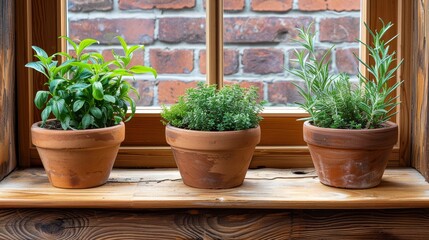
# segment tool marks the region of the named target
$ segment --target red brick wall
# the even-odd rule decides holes
[[[357,72],[357,63],[352,53],[358,53],[358,45],[355,40],[359,37],[359,12],[360,0],[225,0],[224,33],[225,49],[225,79],[227,84],[238,83],[244,86],[254,85],[260,88],[261,99],[265,99],[273,105],[291,105],[300,98],[291,82],[300,82],[283,69],[297,66],[293,63],[293,49],[299,47],[294,41],[297,36],[296,27],[308,26],[312,21],[317,32],[317,47],[322,50],[327,49],[332,44],[336,44],[331,59],[331,71],[336,72],[345,72],[355,76]],[[145,44],[145,51],[137,54],[134,62],[149,65],[157,69],[159,76],[156,80],[148,75],[138,76],[133,84],[139,89],[142,97],[137,103],[141,106],[154,106],[164,103],[174,103],[179,95],[183,93],[186,88],[195,86],[196,82],[205,80],[205,0],[69,0],[69,34],[73,39],[94,38],[102,43],[94,49],[111,58],[111,50],[119,48],[119,43],[113,38],[117,35],[121,35],[131,44]]]

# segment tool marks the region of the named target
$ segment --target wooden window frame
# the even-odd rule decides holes
[[[31,144],[30,131],[31,124],[40,119],[40,113],[34,108],[33,99],[35,92],[43,86],[43,76],[25,68],[25,64],[33,59],[31,46],[36,45],[48,50],[49,54],[65,48],[65,42],[56,37],[65,34],[66,24],[65,20],[66,4],[65,0],[17,0],[16,5],[16,67],[18,107],[18,163],[20,167],[39,167],[41,163],[35,147]],[[388,166],[426,166],[428,162],[426,158],[413,159],[412,142],[411,102],[412,78],[412,56],[416,53],[406,47],[411,45],[413,38],[412,32],[414,28],[410,27],[413,22],[412,16],[418,1],[398,0],[361,0],[362,21],[367,22],[372,29],[379,26],[378,18],[382,18],[386,22],[390,21],[394,23],[400,35],[393,47],[398,53],[398,58],[405,58],[404,63],[398,75],[398,79],[404,79],[404,83],[398,92],[401,96],[400,112],[394,120],[400,125],[399,141],[392,154]],[[262,135],[261,143],[257,148],[250,167],[299,168],[312,166],[309,152],[302,138],[302,122],[296,120],[307,115],[303,112],[277,111],[267,111],[263,113],[264,119],[261,123]],[[160,122],[161,118],[158,111],[148,110],[138,114],[126,126],[126,139],[119,152],[116,162],[114,167],[175,167],[173,156],[164,138],[164,127]],[[366,41],[368,36],[362,34],[361,39]],[[361,56],[367,55],[364,51]]]

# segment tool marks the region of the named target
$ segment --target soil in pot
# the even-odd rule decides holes
[[[36,146],[49,180],[53,186],[61,188],[87,188],[99,186],[106,183],[111,171],[121,143],[125,137],[125,127],[124,123],[114,126],[105,128],[82,130],[56,130],[41,128],[41,122],[33,124],[31,129],[32,137],[32,142]]]
[[[252,158],[255,147],[260,142],[260,127],[238,131],[212,132],[187,130],[168,126],[166,128],[166,140],[171,145],[175,160],[178,167],[184,183],[189,186],[197,188],[210,189],[219,189],[230,188],[240,186],[243,182]]]
[[[315,127],[308,121],[304,123],[304,139],[308,145],[312,159],[320,181],[325,185],[342,188],[364,189],[374,187],[380,184],[385,169],[390,155],[394,146],[397,141],[398,131],[397,123],[387,122],[383,128],[373,129],[352,130],[348,129],[334,129]]]

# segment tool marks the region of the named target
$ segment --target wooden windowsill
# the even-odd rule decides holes
[[[107,184],[97,188],[72,190],[54,188],[49,183],[43,169],[35,169],[17,170],[12,173],[0,183],[0,208],[119,208],[148,209],[171,208],[255,208],[278,209],[331,209],[335,208],[348,209],[415,208],[429,208],[429,185],[416,170],[408,168],[386,170],[381,185],[375,188],[364,190],[350,190],[327,187],[319,183],[318,179],[313,169],[265,169],[249,170],[245,182],[241,187],[225,190],[206,190],[196,189],[183,185],[177,169],[114,169]]]

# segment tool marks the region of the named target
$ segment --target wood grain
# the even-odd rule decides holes
[[[18,164],[22,167],[30,167],[30,127],[33,122],[32,114],[33,108],[33,103],[30,94],[30,89],[32,89],[32,71],[28,70],[24,65],[32,59],[32,51],[31,47],[32,37],[31,19],[32,15],[31,9],[31,5],[33,1],[17,0],[15,10],[16,36],[16,44],[21,47],[16,48],[16,72],[17,96],[18,94],[17,104],[21,107],[17,108],[17,134],[18,142],[17,146],[18,152]]]
[[[429,51],[428,47],[429,31],[429,0],[421,0],[419,1],[413,1],[414,4],[415,16],[412,27],[414,32],[413,39],[413,44],[415,48],[412,54],[414,57],[412,63],[414,67],[411,72],[413,73],[412,80],[412,89],[413,93],[412,100],[412,117],[413,121],[412,128],[412,165],[421,172],[426,179],[429,180],[429,136],[428,138],[429,130],[428,105],[429,99]]]
[[[399,46],[397,52],[397,59],[405,59],[397,74],[397,81],[403,81],[401,87],[397,90],[397,94],[399,94],[401,103],[398,108],[399,113],[398,114],[399,136],[400,136],[398,144],[400,149],[399,158],[400,166],[411,166],[411,161],[412,157],[411,152],[411,141],[412,136],[411,134],[413,122],[411,112],[412,103],[411,99],[412,91],[412,78],[413,46],[412,42],[413,36],[413,18],[409,16],[414,16],[413,2],[415,1],[400,0],[398,8],[399,12],[398,29],[399,34],[398,39]]]
[[[15,38],[14,34],[15,29],[14,18],[14,0],[5,0],[0,2],[0,180],[2,179],[14,169],[16,165],[15,122],[15,63]]]
[[[207,65],[206,74],[206,82],[209,84],[216,84],[218,89],[222,88],[223,84],[224,72],[224,67],[223,60],[224,56],[223,41],[223,1],[208,1],[206,4],[206,46],[207,55],[206,53],[206,67]]]
[[[221,190],[205,190],[188,187],[182,183],[179,172],[175,169],[154,169],[150,170],[130,169],[122,170],[116,169],[111,173],[108,183],[100,187],[89,189],[82,189],[70,190],[55,188],[50,185],[44,171],[40,169],[27,169],[13,172],[0,183],[0,208],[122,208],[145,209],[172,208],[254,208],[277,209],[334,209],[341,208],[346,209],[409,208],[418,208],[429,207],[429,186],[418,172],[412,169],[390,169],[385,172],[381,185],[375,188],[364,190],[349,190],[329,187],[321,185],[313,169],[267,169],[249,170],[243,185],[237,188]]]
[[[30,149],[31,145],[30,134],[30,128],[32,124],[40,119],[40,111],[34,107],[33,99],[37,90],[42,89],[45,80],[43,75],[34,71],[30,70],[24,66],[26,63],[34,60],[31,46],[36,45],[46,50],[49,55],[59,51],[64,42],[58,39],[58,36],[64,35],[65,29],[61,26],[65,23],[59,18],[65,14],[60,14],[60,9],[64,9],[65,4],[65,0],[35,0],[31,1],[19,0],[16,3],[16,18],[15,18],[17,29],[16,34],[17,38],[16,42],[19,47],[17,50],[17,64],[16,70],[18,82],[17,82],[18,106],[18,129],[19,165],[22,167],[30,167]]]
[[[425,209],[379,210],[260,210],[256,209],[248,210],[223,210],[219,209],[207,210],[167,210],[145,211],[76,209],[1,209],[0,214],[0,239],[151,239],[316,239],[426,239],[429,232],[429,211]]]

